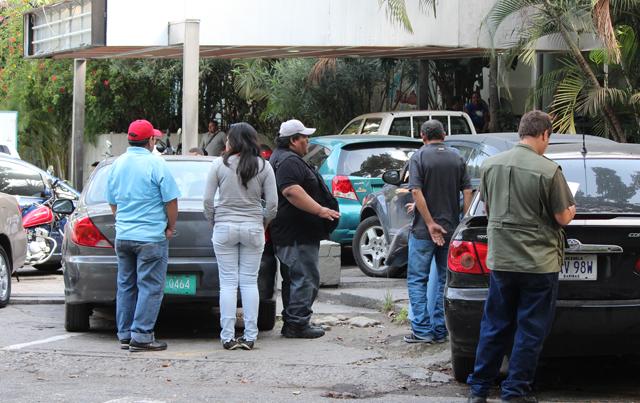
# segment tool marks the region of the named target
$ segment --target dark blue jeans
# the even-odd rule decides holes
[[[280,262],[280,270],[282,277],[283,322],[296,329],[303,330],[309,327],[309,322],[313,312],[312,307],[318,292],[320,281],[320,277],[318,269],[319,249],[319,242],[308,244],[295,244],[291,246],[275,246],[276,254]]]
[[[118,261],[118,274],[117,278],[118,288],[116,304],[116,315],[119,339],[132,339],[140,343],[147,343],[155,340],[153,331],[161,305],[164,293],[168,259],[168,240],[160,242],[142,242],[116,239],[115,247]]]
[[[514,336],[514,343],[509,365],[509,376],[502,384],[502,400],[508,400],[529,394],[542,347],[552,327],[556,304],[558,285],[558,273],[540,274],[497,271],[491,271],[491,281],[481,325],[480,338],[477,350],[474,371],[467,380],[473,394],[480,396],[487,395],[501,366],[504,354],[512,335]]]
[[[446,337],[448,333],[445,324],[443,306],[443,294],[446,281],[447,257],[449,241],[443,246],[439,246],[431,240],[415,238],[412,233],[409,238],[409,252],[407,278],[407,283],[411,309],[413,316],[411,323],[413,333],[420,338],[427,338],[431,336],[436,339],[440,339]],[[428,286],[430,274],[431,262],[435,257],[438,279],[436,299],[432,321],[428,309]]]

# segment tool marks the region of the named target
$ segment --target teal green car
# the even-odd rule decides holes
[[[360,222],[360,213],[363,199],[371,193],[381,189],[385,184],[381,178],[386,170],[400,170],[414,153],[424,145],[421,140],[398,136],[358,135],[337,135],[310,138],[309,153],[303,158],[310,166],[315,167],[322,176],[332,193],[338,200],[342,216],[338,227],[331,235],[331,240],[344,245],[351,245],[356,229]]]

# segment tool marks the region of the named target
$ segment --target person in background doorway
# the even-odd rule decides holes
[[[466,105],[463,111],[470,116],[477,133],[486,133],[488,129],[489,123],[489,110],[484,104],[482,100],[479,92],[473,92],[472,97],[472,102]]]
[[[204,135],[201,141],[199,148],[207,152],[207,155],[212,156],[220,156],[224,151],[226,146],[227,136],[225,132],[219,130],[218,123],[216,120],[212,120],[209,124],[209,132]]]
[[[220,336],[224,348],[230,350],[240,348],[251,350],[258,335],[257,324],[260,298],[257,282],[261,259],[265,244],[265,229],[276,215],[278,202],[275,178],[271,165],[262,158],[257,134],[254,128],[246,123],[233,124],[228,134],[227,150],[222,158],[217,159],[213,162],[207,178],[203,203],[205,215],[213,226],[212,242],[217,260],[220,288],[220,324],[222,328]],[[242,337],[235,339],[235,330],[238,288],[240,288],[245,329]],[[264,194],[265,204],[263,209],[261,194]],[[219,200],[214,199],[219,188]]]

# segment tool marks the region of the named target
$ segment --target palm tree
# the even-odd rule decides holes
[[[494,51],[503,45],[497,43],[498,29],[508,20],[517,19],[513,35],[517,39],[499,52],[503,65],[510,66],[517,57],[528,63],[533,62],[538,40],[546,38],[566,45],[571,61],[569,68],[571,72],[564,81],[564,93],[559,91],[554,106],[565,106],[562,127],[573,127],[573,122],[567,124],[566,119],[573,119],[573,112],[566,108],[580,106],[587,110],[597,110],[604,121],[611,136],[618,142],[626,142],[626,136],[612,105],[625,99],[620,90],[602,85],[580,49],[583,35],[591,34],[599,38],[605,47],[608,59],[618,62],[622,59],[619,45],[612,22],[611,12],[624,14],[638,8],[638,0],[564,0],[560,1],[544,0],[498,0],[494,5],[483,22],[487,34],[486,38],[489,46]],[[569,98],[580,92],[579,87],[589,93],[588,99],[582,99],[572,103]]]

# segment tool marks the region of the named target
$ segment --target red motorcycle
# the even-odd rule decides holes
[[[51,235],[55,230],[63,235],[63,231],[64,225],[60,223],[67,216],[73,212],[74,206],[72,200],[58,199],[56,193],[56,189],[58,182],[56,179],[51,188],[51,197],[45,201],[33,203],[22,207],[23,219],[23,225],[27,234],[28,243],[26,265],[37,265],[42,264],[48,261],[54,253],[57,247],[57,242]]]

